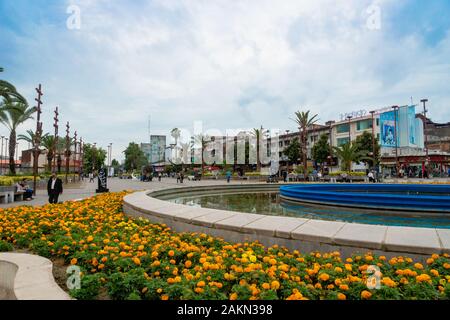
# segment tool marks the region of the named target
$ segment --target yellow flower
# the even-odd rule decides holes
[[[414,266],[415,268],[420,270],[423,269],[423,265],[420,263],[415,263]]]
[[[78,259],[75,258],[71,259],[70,264],[72,265],[76,265],[77,264],[77,260]]]
[[[372,295],[372,293],[366,290],[365,290],[361,292],[361,298],[364,299],[370,299]]]
[[[278,290],[280,287],[280,283],[277,281],[275,280],[271,282],[271,288],[275,290]]]
[[[319,280],[324,281],[325,281],[329,280],[330,276],[326,273],[322,273],[321,275],[320,273]]]
[[[346,300],[346,295],[342,293],[338,293],[337,297],[339,301],[340,300]]]

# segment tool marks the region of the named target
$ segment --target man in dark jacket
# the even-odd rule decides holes
[[[61,179],[57,177],[55,173],[54,172],[48,182],[47,188],[49,197],[49,203],[54,203],[54,204],[58,203],[58,199],[59,195],[63,193],[62,181]]]

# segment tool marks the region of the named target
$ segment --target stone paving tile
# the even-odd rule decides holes
[[[372,249],[381,249],[382,247],[385,236],[387,230],[387,226],[369,225],[364,224],[346,223],[342,229],[338,231],[334,238],[334,243],[343,245],[347,245],[360,247],[364,247]]]
[[[290,238],[291,232],[295,229],[308,221],[308,219],[290,217],[272,216],[264,216],[263,218],[253,222],[245,226],[253,232],[257,234],[269,236],[275,236],[283,238]]]
[[[255,214],[237,214],[233,216],[215,223],[215,227],[218,228],[237,231],[243,231],[245,230],[245,226],[251,223],[259,220],[263,218],[264,217],[263,215]]]
[[[291,232],[291,236],[293,239],[309,241],[317,241],[325,243],[332,243],[335,234],[343,227],[345,223],[341,222],[328,221],[318,220],[310,220]]]
[[[403,251],[407,252],[428,254],[439,253],[441,252],[441,248],[438,235],[436,229],[428,228],[400,227],[389,226],[386,235],[384,243],[384,248],[389,251]]]
[[[219,222],[220,221],[231,217],[237,215],[242,215],[242,213],[235,213],[228,211],[209,209],[210,213],[194,219],[192,221],[193,224],[206,226],[211,227],[213,227],[215,223]]]
[[[444,253],[450,254],[450,229],[437,229],[437,231],[440,241],[442,245],[442,249]]]

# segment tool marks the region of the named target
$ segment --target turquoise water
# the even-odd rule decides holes
[[[168,201],[180,204],[208,208],[251,213],[295,217],[333,221],[351,222],[367,224],[416,227],[445,228],[450,229],[450,215],[441,215],[431,214],[427,215],[414,213],[397,213],[373,211],[331,207],[317,207],[291,203],[280,200],[279,194],[274,192],[268,193],[261,193],[219,194],[215,195],[204,195],[175,198]]]

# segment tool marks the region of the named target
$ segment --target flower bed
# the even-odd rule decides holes
[[[26,247],[42,256],[53,258],[62,257],[68,265],[78,265],[82,268],[81,289],[70,291],[74,297],[80,299],[96,299],[100,292],[106,292],[113,299],[189,299],[197,300],[218,299],[445,299],[450,298],[450,260],[448,255],[432,255],[424,266],[406,257],[387,258],[369,253],[342,260],[338,252],[304,254],[276,246],[268,248],[256,242],[233,244],[204,234],[188,233],[175,233],[166,226],[154,224],[144,219],[132,219],[122,213],[122,199],[126,192],[99,195],[82,201],[39,207],[24,206],[0,210],[0,249],[9,250],[11,243],[15,248]],[[370,275],[365,272],[371,264],[380,268],[381,289],[367,289],[366,280]]]

